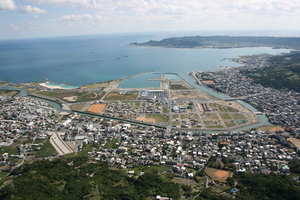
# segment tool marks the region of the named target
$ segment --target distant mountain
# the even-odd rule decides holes
[[[300,37],[265,37],[243,36],[185,36],[183,37],[173,37],[165,39],[158,41],[151,40],[147,42],[143,43],[132,43],[129,45],[140,46],[167,47],[170,48],[229,48],[252,47],[266,47],[281,48],[285,48],[300,49]]]

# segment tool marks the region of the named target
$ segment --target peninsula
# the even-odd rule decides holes
[[[300,37],[265,37],[243,36],[185,36],[183,37],[174,37],[168,38],[158,41],[151,40],[147,42],[141,43],[132,43],[129,45],[138,46],[149,46],[157,47],[180,48],[230,48],[253,47],[266,47],[281,48],[300,49]]]

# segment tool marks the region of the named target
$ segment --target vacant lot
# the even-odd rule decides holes
[[[226,179],[231,176],[231,172],[223,170],[220,170],[212,168],[207,168],[206,170],[206,174],[211,178],[214,180],[221,182],[226,182]]]
[[[0,96],[7,96],[11,97],[19,93],[19,91],[13,90],[0,90]]]
[[[275,132],[276,131],[284,131],[284,128],[280,126],[263,126],[265,127],[261,127],[260,130],[265,131]]]
[[[300,147],[300,140],[296,138],[288,138],[287,140],[294,144],[296,148],[297,147]]]
[[[155,119],[155,122],[167,122],[168,121],[168,117],[166,115],[158,114],[146,114],[146,119]]]
[[[81,87],[82,88],[89,88],[89,89],[93,88],[97,88],[107,86],[109,82],[100,82],[102,83],[98,83],[88,84]]]
[[[91,101],[98,100],[100,99],[104,96],[105,92],[55,92],[44,91],[37,93],[39,94],[51,97],[62,99],[69,102],[74,102]]]
[[[87,110],[89,112],[98,113],[102,113],[105,108],[107,104],[94,104],[90,106]]]
[[[145,122],[156,122],[156,119],[154,118],[138,117],[135,119],[137,120]]]
[[[77,103],[70,106],[70,110],[71,109],[75,111],[80,111],[87,105],[85,104],[89,104],[86,102],[82,102],[84,103]]]
[[[126,93],[122,92],[112,92],[108,93],[104,99],[105,100],[136,100],[138,95],[138,92],[124,92]]]

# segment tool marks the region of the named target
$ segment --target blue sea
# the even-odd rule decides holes
[[[159,77],[156,73],[177,73],[194,85],[194,81],[186,73],[193,71],[209,71],[221,69],[217,66],[236,66],[238,65],[222,58],[236,58],[241,55],[249,55],[265,53],[274,54],[286,53],[290,51],[286,49],[256,48],[212,49],[185,49],[129,46],[128,43],[139,42],[145,42],[149,40],[159,40],[170,36],[151,33],[150,34],[121,34],[99,35],[64,37],[29,39],[10,40],[0,41],[0,80],[10,82],[18,83],[44,81],[48,81],[59,85],[64,84],[75,86],[116,79],[147,71],[154,71],[154,73],[149,73],[140,75],[127,80],[123,81],[119,87],[157,87],[160,81],[148,81],[148,79],[156,79]]]

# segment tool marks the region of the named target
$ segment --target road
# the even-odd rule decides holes
[[[66,154],[71,153],[73,152],[71,148],[67,145],[57,133],[53,133],[50,139],[50,141],[52,145],[56,150],[59,154],[59,155],[63,155]]]

